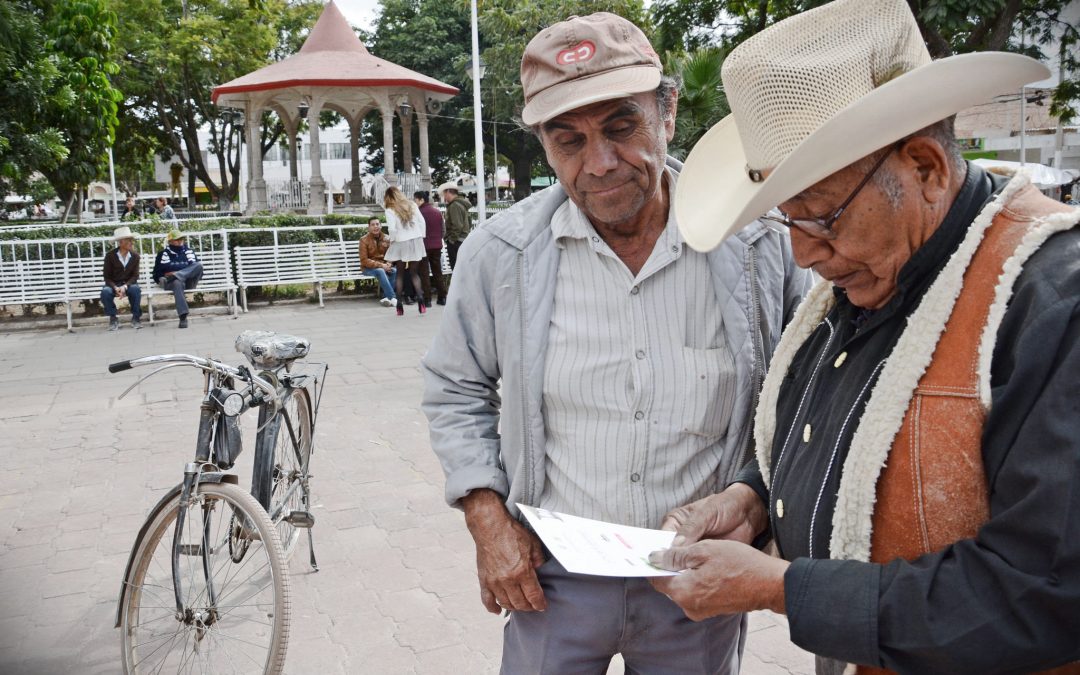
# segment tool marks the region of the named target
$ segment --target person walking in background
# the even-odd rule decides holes
[[[429,191],[416,191],[414,195],[414,201],[417,205],[426,223],[426,233],[424,241],[428,273],[423,273],[424,297],[425,304],[430,307],[432,298],[431,277],[433,276],[438,305],[446,305],[446,292],[445,281],[442,274],[441,254],[443,243],[443,230],[444,222],[442,214],[430,201]]]
[[[140,263],[140,255],[134,251],[134,235],[128,226],[124,226],[114,230],[114,238],[117,242],[117,247],[109,251],[104,258],[103,276],[105,284],[101,290],[100,298],[106,314],[109,318],[108,330],[113,331],[118,330],[119,323],[115,301],[125,297],[129,299],[132,315],[132,328],[141,329],[141,292],[138,282]]]
[[[178,328],[188,328],[187,318],[189,309],[184,292],[196,287],[203,274],[203,267],[196,255],[185,243],[186,237],[176,228],[167,233],[167,245],[157,257],[152,275],[154,279],[162,288],[173,292],[179,320]]]
[[[391,242],[385,256],[386,261],[396,263],[397,269],[395,284],[397,300],[396,310],[399,316],[404,314],[402,300],[404,283],[407,275],[418,299],[417,303],[420,315],[427,313],[423,295],[423,285],[420,275],[422,267],[421,263],[426,257],[424,242],[426,230],[426,222],[416,205],[407,199],[397,187],[388,187],[383,199],[387,223],[388,234]]]
[[[442,199],[446,205],[446,218],[445,239],[452,273],[456,268],[457,254],[461,244],[468,235],[472,228],[471,218],[468,211],[472,206],[471,202],[463,195],[459,194],[458,185],[449,181],[438,188]]]
[[[397,274],[395,266],[384,259],[390,244],[390,239],[382,232],[381,221],[376,217],[371,217],[368,223],[368,233],[359,240],[359,253],[361,264],[362,276],[376,278],[380,286],[382,297],[379,302],[386,307],[396,305],[396,299],[394,286]]]

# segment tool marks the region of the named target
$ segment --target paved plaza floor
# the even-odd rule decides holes
[[[347,299],[320,308],[306,304],[258,308],[237,318],[193,315],[190,329],[178,331],[172,318],[137,332],[127,326],[113,334],[100,327],[0,334],[0,447],[4,448],[0,482],[0,674],[87,674],[120,672],[120,635],[114,624],[116,599],[129,550],[147,510],[182,477],[183,464],[192,458],[202,376],[193,369],[173,369],[148,380],[121,401],[117,396],[143,372],[107,373],[107,363],[151,354],[185,352],[241,363],[231,344],[242,329],[267,329],[304,335],[314,343],[309,359],[330,363],[312,460],[316,551],[322,571],[309,572],[305,539],[292,562],[293,616],[286,671],[291,674],[374,673],[493,673],[499,668],[503,619],[485,613],[479,601],[472,543],[460,514],[444,505],[442,472],[430,449],[425,420],[419,409],[422,382],[417,363],[434,335],[442,307],[421,318],[413,306],[403,319],[369,299]],[[784,618],[763,612],[753,614],[743,673],[812,673],[812,658],[789,643]],[[243,486],[250,486],[253,423],[246,420],[245,450],[237,469]],[[610,672],[623,672],[617,661]]]

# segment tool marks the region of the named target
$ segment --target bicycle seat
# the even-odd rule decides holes
[[[258,331],[250,330],[240,333],[235,342],[235,349],[244,355],[255,367],[274,369],[292,362],[307,355],[310,349],[310,341],[305,338],[286,334],[280,334],[269,331]]]

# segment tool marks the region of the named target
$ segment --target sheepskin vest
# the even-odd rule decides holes
[[[964,239],[915,310],[882,371],[855,434],[843,469],[830,544],[831,557],[884,563],[897,558],[912,559],[973,536],[989,518],[988,487],[981,454],[982,429],[990,403],[990,368],[996,336],[1015,283],[1026,261],[1050,235],[1076,225],[1077,212],[1043,196],[1019,174],[975,220]],[[810,293],[780,342],[763,390],[755,424],[760,467],[768,483],[778,390],[795,354],[834,304],[831,284],[822,283]],[[819,669],[830,672],[882,673],[879,669],[819,660]],[[1072,664],[1049,672],[1080,673],[1080,664]]]

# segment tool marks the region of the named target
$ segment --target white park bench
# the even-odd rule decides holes
[[[237,284],[240,288],[242,308],[247,311],[247,287],[260,286],[311,283],[316,291],[320,306],[324,306],[322,284],[326,282],[339,281],[362,278],[356,241],[329,241],[259,246],[238,246],[234,249],[236,257]]]

